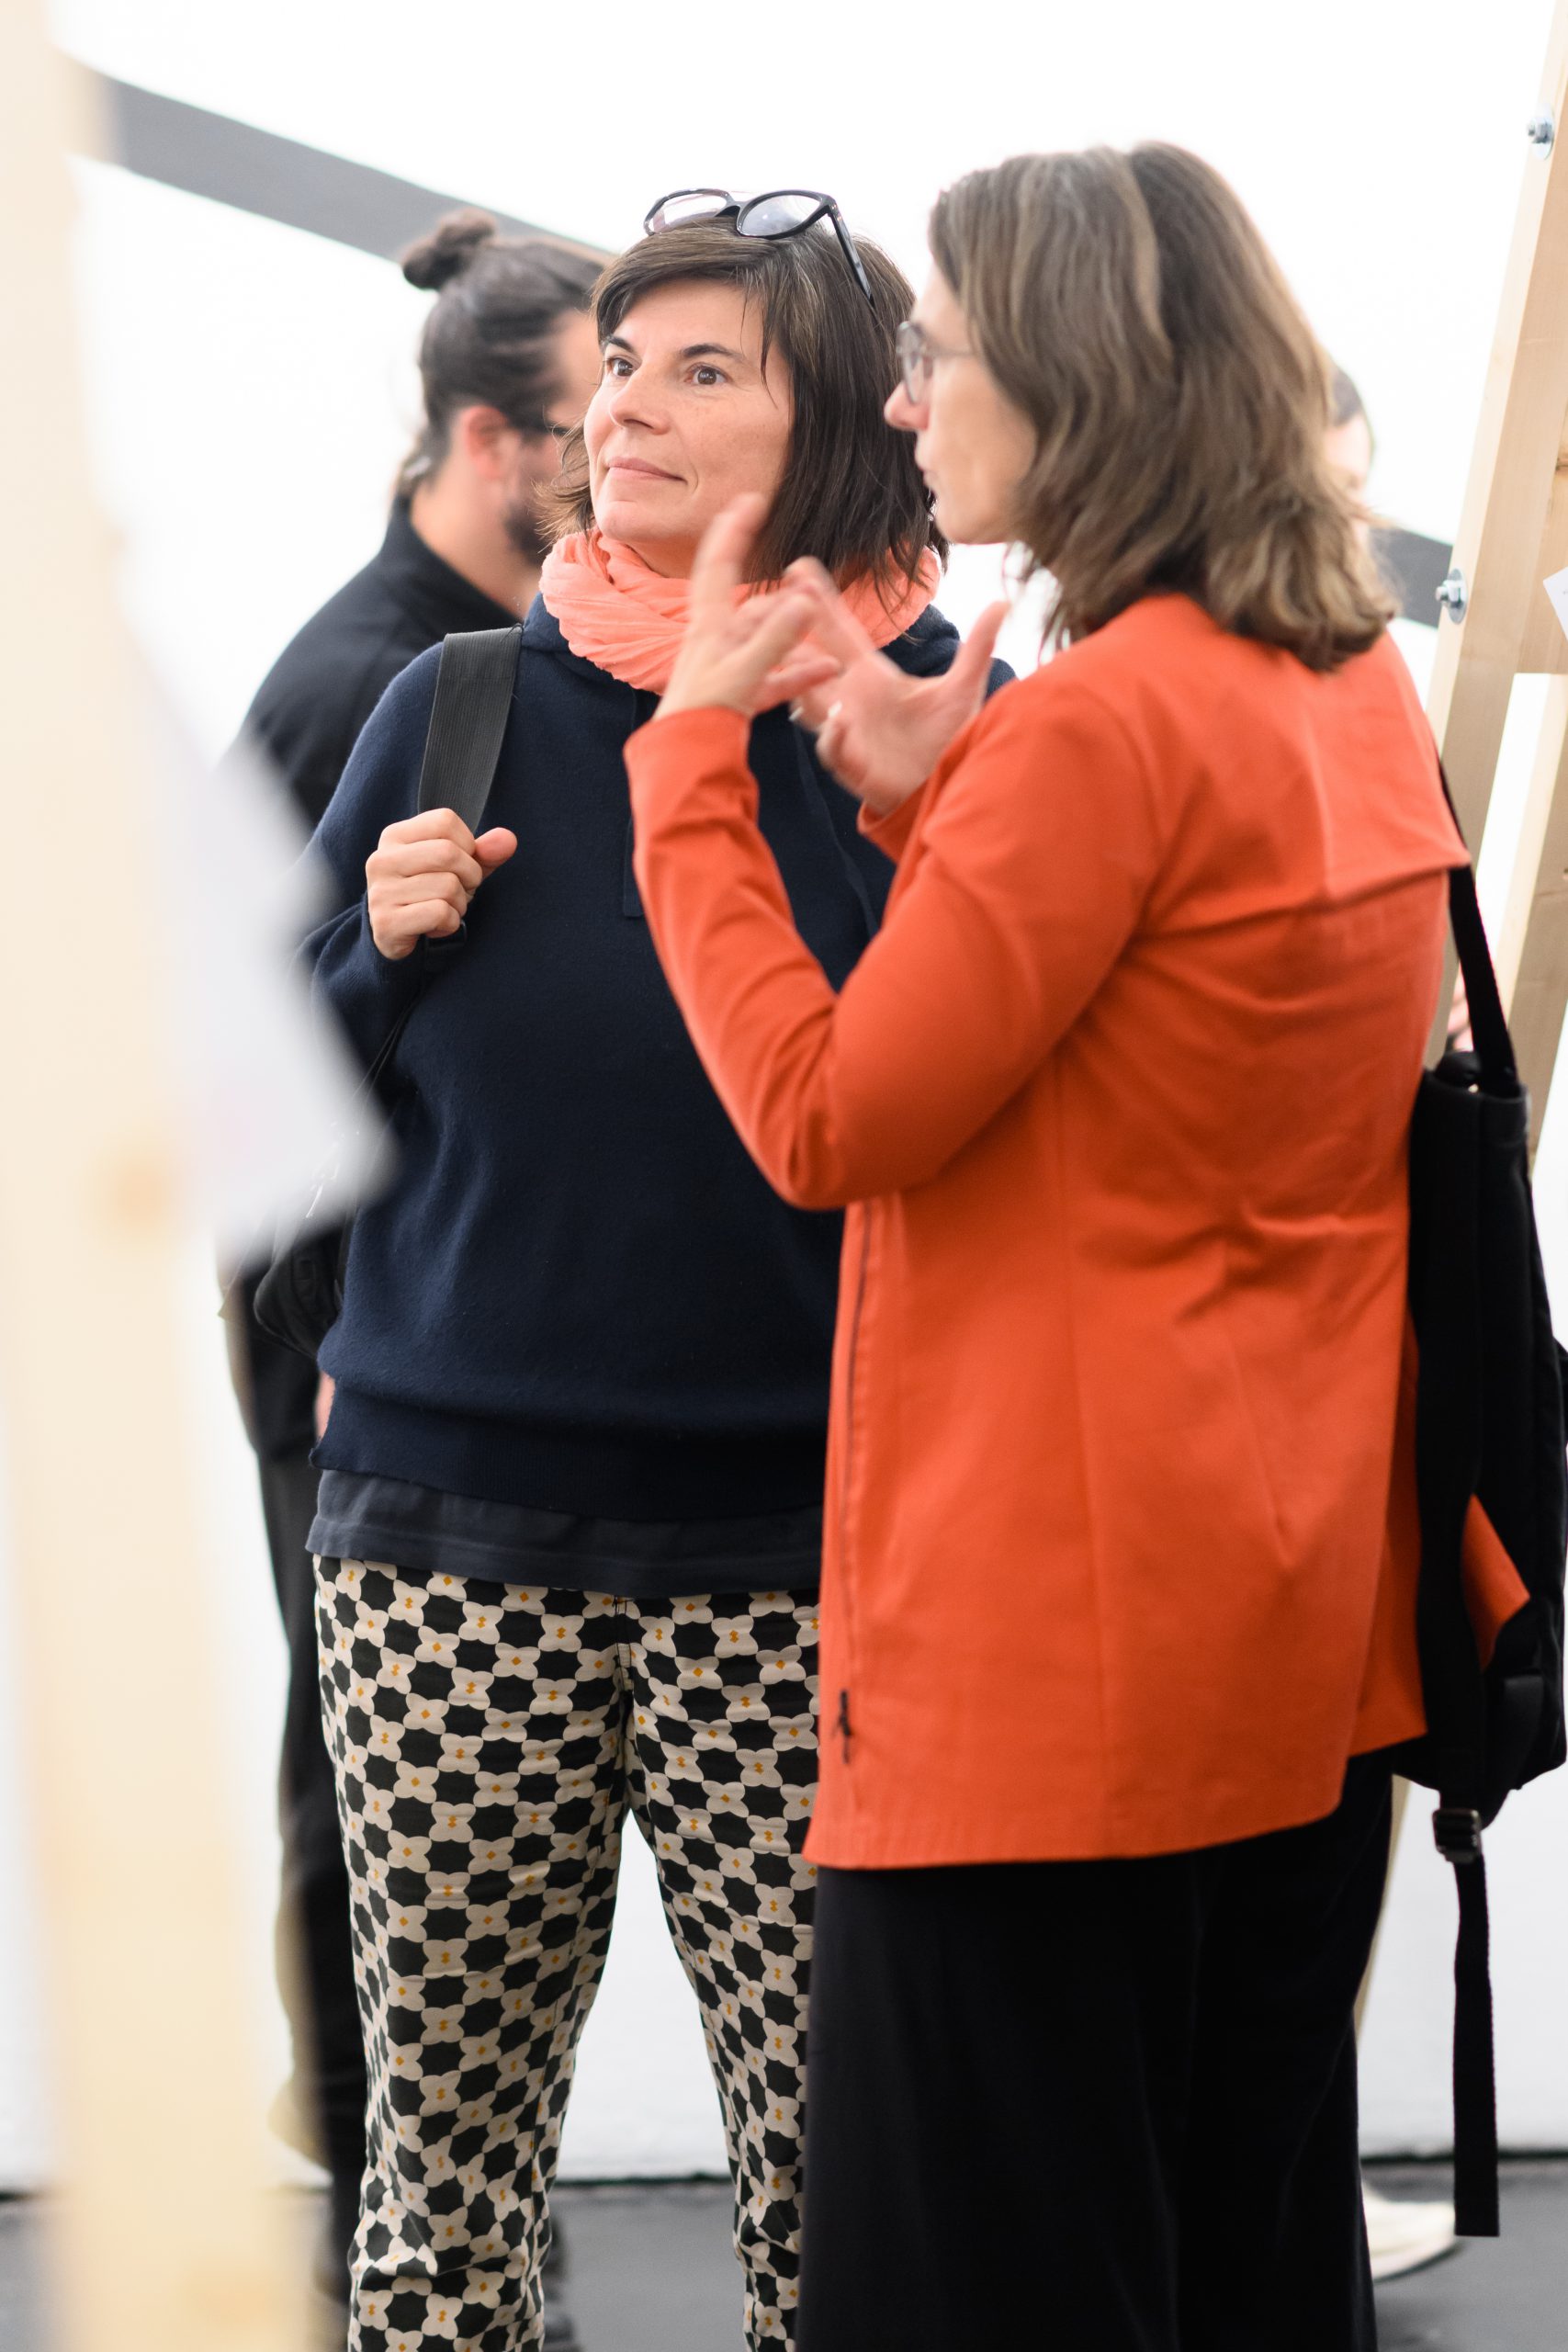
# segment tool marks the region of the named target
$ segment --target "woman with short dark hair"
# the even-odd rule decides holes
[[[815,1785],[816,1586],[840,1221],[786,1206],[752,1166],[703,1074],[660,975],[633,876],[624,745],[669,682],[701,533],[737,492],[754,491],[773,522],[757,582],[811,550],[894,665],[965,713],[985,693],[987,662],[929,607],[942,548],[909,447],[880,415],[908,288],[876,248],[817,225],[820,198],[769,220],[722,198],[709,219],[653,232],[607,272],[596,295],[604,375],[567,460],[572,510],[529,616],[487,825],[476,840],[451,810],[412,814],[437,656],[412,664],[367,725],[319,835],[342,906],[311,943],[317,989],[371,1054],[412,1003],[393,1065],[394,1183],[355,1219],[341,1316],[321,1354],[335,1383],[317,1522],[324,1689],[350,1866],[371,2073],[370,2158],[355,2269],[353,2344],[362,2352],[454,2341],[509,2352],[537,2342],[536,2268],[574,2047],[601,1974],[628,1808],[652,1848],[675,1945],[700,2003],[734,2174],[750,2345],[789,2343],[796,2298],[799,2132],[813,1872],[799,1852]],[[892,869],[780,703],[822,671],[808,656],[771,680],[751,739],[771,849],[821,968],[841,982],[875,931]]]
[[[665,968],[711,1078],[766,1175],[801,1206],[851,1205],[831,1425],[824,1589],[822,1781],[807,1851],[819,1864],[801,2343],[806,2352],[942,2352],[990,2343],[1129,2352],[1365,2352],[1375,2337],[1359,2196],[1352,2011],[1383,1888],[1391,1747],[1423,1727],[1415,1639],[1412,1451],[1400,1426],[1409,1124],[1441,966],[1449,868],[1463,855],[1442,802],[1432,743],[1325,442],[1326,368],[1274,264],[1234,193],[1194,156],[1153,146],[1019,159],[959,182],[932,214],[933,275],[901,337],[903,382],[891,400],[953,540],[1017,539],[1054,578],[1063,652],[954,731],[879,655],[819,575],[761,611],[733,599],[755,513],[723,519],[693,579],[693,623],[658,718],[629,745],[641,891]],[[885,928],[840,989],[807,952],[755,825],[744,721],[760,679],[808,631],[841,662],[819,698],[819,751],[855,787],[900,866]]]

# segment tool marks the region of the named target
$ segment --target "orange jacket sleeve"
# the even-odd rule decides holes
[[[881,848],[887,857],[897,863],[907,846],[924,806],[929,779],[894,808],[880,815],[863,804],[858,821],[861,832]]]
[[[935,1175],[1021,1086],[1078,1015],[1133,933],[1162,857],[1165,830],[1153,789],[1115,715],[1092,694],[1041,676],[995,697],[934,775],[883,927],[838,995],[795,931],[778,870],[758,830],[744,719],[726,710],[695,710],[649,723],[626,746],[637,828],[636,875],[661,964],[707,1072],[753,1158],[781,1194],[799,1206],[827,1207],[917,1185]]]

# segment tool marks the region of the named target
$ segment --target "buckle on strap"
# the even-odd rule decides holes
[[[1483,1822],[1480,1814],[1474,1809],[1439,1805],[1434,1812],[1432,1826],[1436,1847],[1446,1860],[1456,1867],[1481,1860]]]

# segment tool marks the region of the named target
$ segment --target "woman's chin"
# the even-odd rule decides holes
[[[669,515],[659,514],[655,500],[632,493],[613,495],[595,504],[595,520],[602,536],[629,544],[655,544],[672,536]]]
[[[931,484],[931,516],[943,537],[956,548],[1003,548],[1019,536],[1007,516],[986,504],[984,496],[965,496],[960,492]]]
[[[969,536],[965,525],[969,519],[964,511],[964,502],[939,488],[933,488],[931,503],[932,518],[937,527],[951,544],[964,544]]]
[[[956,546],[985,546],[1008,543],[1012,535],[1005,520],[986,511],[978,503],[945,495],[939,490],[932,499],[932,519],[948,542]]]

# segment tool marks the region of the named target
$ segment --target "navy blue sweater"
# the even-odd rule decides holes
[[[702,1070],[664,981],[636,895],[624,743],[656,704],[573,653],[537,600],[525,622],[517,687],[486,820],[517,833],[517,854],[480,887],[457,949],[388,962],[372,944],[365,903],[365,864],[384,826],[412,814],[439,652],[425,653],[392,682],[367,724],[316,836],[344,906],[310,941],[317,986],[368,1058],[411,999],[417,1001],[394,1057],[389,1101],[399,1161],[389,1191],[355,1219],[342,1311],[320,1359],[339,1384],[321,1465],[404,1479],[456,1495],[632,1520],[716,1518],[799,1507],[820,1496],[840,1220],[785,1206],[753,1167]],[[778,863],[800,931],[834,985],[841,985],[880,920],[893,868],[857,831],[855,803],[815,763],[808,739],[780,710],[759,718],[750,739],[762,831]],[[950,624],[931,611],[890,650],[906,671],[945,670],[958,642]]]

